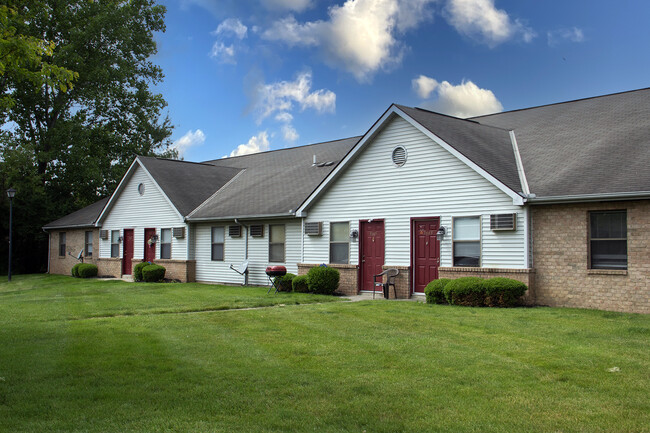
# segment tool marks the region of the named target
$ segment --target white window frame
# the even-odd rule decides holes
[[[481,215],[468,215],[466,216],[452,217],[452,267],[482,267],[482,260],[483,256],[482,251],[482,219]],[[474,265],[462,265],[456,264],[456,243],[478,243],[479,257],[478,264]],[[479,231],[477,239],[464,239],[456,240],[456,221],[460,219],[478,219],[478,229]]]
[[[163,259],[171,259],[172,257],[172,229],[170,228],[162,228],[160,234],[160,258]],[[164,248],[165,245],[169,245],[168,257],[164,257],[163,250],[164,252]],[[166,232],[168,232],[169,236],[169,242],[164,242],[164,235],[162,235]]]
[[[225,226],[211,226],[210,230],[211,234],[211,261],[216,261],[221,262],[225,261]],[[222,234],[222,242],[215,242],[215,238],[214,234],[216,229],[221,230]],[[214,250],[215,252],[215,246],[221,246],[221,258],[215,258]]]
[[[335,264],[349,264],[350,260],[350,243],[349,239],[350,225],[350,221],[338,221],[336,222],[330,222],[329,245],[329,262]],[[336,262],[332,260],[332,250],[333,252],[332,245],[343,245],[344,243],[347,247],[347,254],[345,262]],[[332,239],[334,231],[333,225],[343,224],[347,225],[347,234],[346,241],[335,241]]]
[[[269,224],[269,263],[285,263],[286,257],[286,224]],[[272,242],[273,238],[273,228],[281,226],[284,228],[284,237],[282,242]],[[272,246],[282,245],[282,259],[280,260],[276,257],[272,257]]]

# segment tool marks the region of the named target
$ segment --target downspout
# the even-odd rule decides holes
[[[237,224],[244,227],[246,229],[245,240],[245,260],[248,260],[248,240],[249,228],[238,220],[236,217],[233,221]],[[249,278],[249,273],[247,268],[247,272],[245,274],[245,285],[248,286]]]

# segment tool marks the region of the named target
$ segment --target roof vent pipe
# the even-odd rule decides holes
[[[317,164],[317,158],[315,154],[313,156],[313,161],[312,166],[316,166]]]

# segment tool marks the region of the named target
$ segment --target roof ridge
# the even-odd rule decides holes
[[[201,203],[197,206],[184,217],[190,219],[193,214],[197,212],[202,208],[206,206],[208,202],[209,202],[215,197],[223,190],[229,185],[233,182],[243,173],[248,169],[246,168],[242,168],[230,179],[219,188],[211,194]]]
[[[163,161],[176,162],[191,164],[201,165],[206,166],[210,166],[214,167],[216,165],[206,162],[198,162],[188,161],[170,158],[165,158],[152,156],[148,156],[138,155],[138,158],[143,158],[154,159]]]
[[[261,152],[258,152],[250,154],[240,155],[229,157],[225,157],[217,159],[209,160],[202,162],[205,164],[218,164],[217,160],[218,161],[223,160],[227,160],[237,158],[248,157],[254,155],[267,154],[272,152],[276,152],[297,149],[301,149],[307,147],[331,143],[358,138],[360,139],[364,135],[358,135],[360,136],[355,136],[314,143],[286,148],[280,149],[273,149]]]
[[[595,99],[637,92],[650,90],[650,86],[645,88],[635,89],[607,94],[594,96],[559,102],[539,105],[537,106],[521,108],[489,114],[471,117],[467,119],[475,119],[482,118],[504,114],[517,112],[541,108],[565,104],[580,102]]]
[[[473,118],[464,118],[453,116],[447,114],[441,113],[419,107],[410,107],[398,104],[393,104],[401,109],[403,107],[421,111],[431,114],[437,115],[455,120],[464,121],[469,122],[476,125],[486,127],[497,129],[508,132],[512,130],[492,125],[486,124],[473,120],[470,120]],[[499,112],[494,114],[500,114]]]

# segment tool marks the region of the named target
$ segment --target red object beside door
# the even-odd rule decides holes
[[[144,231],[144,262],[153,262],[155,259],[155,255],[156,247],[154,242],[150,245],[148,241],[156,234],[156,228],[145,228]]]
[[[440,225],[439,218],[431,218],[427,219],[413,219],[411,229],[412,242],[414,279],[414,292],[419,293],[423,293],[427,284],[433,280],[438,279],[438,268],[440,264],[440,245],[436,235]]]
[[[374,275],[383,272],[384,258],[385,249],[384,248],[384,222],[380,220],[371,222],[365,221],[360,221],[360,262],[361,290],[366,291],[374,291],[372,290],[383,291],[382,287],[375,288],[374,283]]]
[[[123,247],[122,270],[122,275],[132,275],[132,263],[134,247],[134,236],[133,229],[124,229],[123,238]]]

